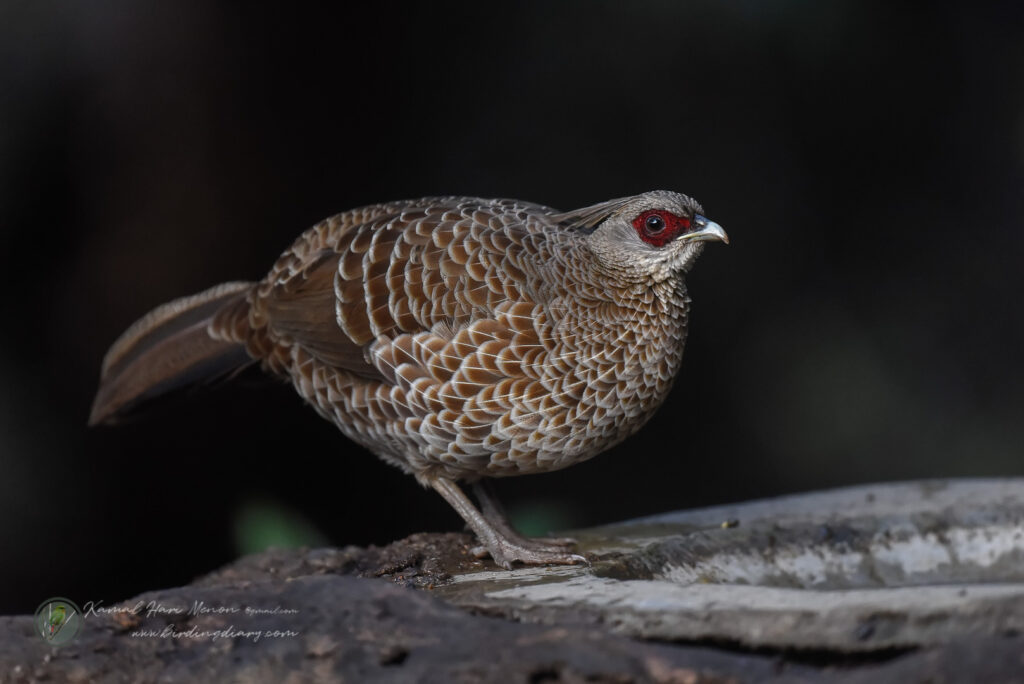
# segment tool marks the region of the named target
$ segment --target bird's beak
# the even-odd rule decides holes
[[[681,235],[679,239],[687,241],[712,241],[716,240],[728,244],[729,240],[727,234],[721,226],[699,214],[694,216],[692,223],[694,230],[685,234]]]

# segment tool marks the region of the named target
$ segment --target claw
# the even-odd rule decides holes
[[[576,539],[567,537],[558,537],[556,538],[544,537],[542,538],[536,538],[533,540],[546,546],[569,547],[575,546],[578,542]]]
[[[484,506],[494,520],[489,520],[477,510],[454,482],[443,478],[436,478],[430,481],[431,486],[449,502],[477,535],[481,544],[470,551],[477,557],[484,557],[488,552],[498,565],[506,569],[511,569],[513,563],[518,562],[529,565],[566,564],[589,563],[584,556],[566,551],[575,541],[570,539],[532,539],[524,537],[514,530],[501,513],[492,497],[485,490],[481,489]]]
[[[561,565],[584,564],[589,564],[588,559],[580,554],[566,552],[563,546],[541,544],[538,540],[525,540],[529,543],[520,543],[507,539],[498,539],[490,550],[490,554],[497,564],[507,569],[511,568],[512,563],[517,562],[528,565],[540,565],[557,564]]]

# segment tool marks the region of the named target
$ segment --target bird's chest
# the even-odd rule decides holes
[[[579,386],[578,401],[573,412],[579,422],[586,422],[592,430],[617,434],[621,431],[631,432],[644,422],[666,398],[680,365],[687,331],[688,299],[682,288],[660,291],[653,289],[627,297],[577,302],[558,324],[560,366],[569,368],[567,382]]]

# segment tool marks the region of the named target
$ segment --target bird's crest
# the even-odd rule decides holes
[[[597,226],[633,199],[633,197],[625,197],[609,200],[593,205],[566,212],[552,214],[552,219],[562,226],[568,229],[589,233],[593,232]]]

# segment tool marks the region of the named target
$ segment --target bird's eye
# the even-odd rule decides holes
[[[633,220],[633,226],[640,238],[645,242],[655,247],[662,247],[671,242],[677,235],[689,229],[690,219],[684,216],[679,216],[666,210],[654,209],[645,211]]]
[[[657,215],[650,215],[646,220],[644,225],[647,232],[652,235],[656,235],[662,232],[666,226],[664,219]]]

